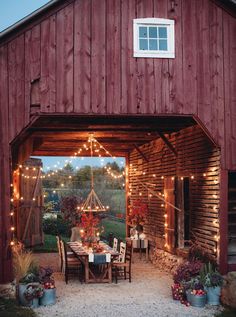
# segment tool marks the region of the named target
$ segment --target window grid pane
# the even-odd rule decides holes
[[[139,29],[139,48],[140,50],[149,51],[166,51],[168,50],[167,39],[167,27],[165,26],[140,26]]]

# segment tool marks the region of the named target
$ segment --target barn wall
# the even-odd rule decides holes
[[[141,184],[153,183],[157,194],[164,193],[164,185],[165,177],[190,177],[190,207],[191,239],[196,238],[203,245],[209,247],[209,250],[216,255],[217,241],[219,233],[219,220],[218,216],[219,210],[219,177],[220,155],[219,150],[210,143],[204,135],[202,131],[197,126],[182,130],[178,133],[174,133],[169,137],[178,154],[177,158],[161,139],[146,144],[140,147],[148,162],[145,161],[137,150],[132,151],[130,154],[129,182],[130,186],[130,205],[135,200],[140,199],[148,204],[149,213],[148,217],[148,221],[144,228],[144,230],[154,245],[155,241],[159,247],[164,247],[165,243],[165,202],[154,195],[149,197],[150,192]],[[195,178],[191,179],[192,175]]]
[[[10,191],[10,174],[9,170],[10,154],[9,144],[30,122],[37,114],[43,113],[108,114],[137,114],[141,115],[178,114],[194,114],[203,124],[221,148],[221,168],[235,170],[236,166],[236,89],[235,53],[236,49],[236,19],[211,1],[201,0],[68,0],[68,4],[61,1],[55,9],[45,12],[44,16],[35,17],[28,25],[20,27],[0,40],[0,151],[1,155],[0,176],[2,183],[0,193],[0,256],[5,262],[1,267],[0,278],[4,276],[9,280],[8,249],[10,237],[9,229]],[[145,59],[132,57],[132,19],[138,17],[158,17],[175,19],[176,59]]]
[[[228,169],[236,169],[236,128],[232,121],[236,119],[236,89],[235,55],[236,41],[236,20],[211,1],[201,0],[157,0],[82,0],[68,1],[68,5],[54,11],[50,16],[40,20],[19,33],[15,32],[15,38],[3,43],[6,54],[2,56],[7,69],[0,90],[4,89],[5,81],[9,82],[8,99],[2,106],[9,109],[9,136],[11,141],[29,121],[30,117],[39,112],[47,113],[110,114],[194,114],[199,118],[222,149],[222,167]],[[176,58],[172,59],[133,58],[132,19],[138,17],[156,17],[175,19]]]

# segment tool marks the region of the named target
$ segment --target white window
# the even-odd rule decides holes
[[[153,18],[145,18],[143,19],[133,19],[133,29],[134,57],[140,57],[163,58],[175,58],[174,45],[174,20],[167,19]]]

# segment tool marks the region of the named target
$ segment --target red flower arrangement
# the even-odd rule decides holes
[[[94,216],[92,212],[88,212],[90,213],[83,213],[81,216],[81,222],[80,227],[83,228],[84,232],[82,233],[81,234],[81,238],[85,240],[93,241],[96,235],[96,230],[98,233],[99,229],[99,224],[100,220],[98,217]]]
[[[130,206],[130,211],[128,217],[128,222],[133,225],[144,225],[147,219],[148,209],[147,204],[143,203],[141,200],[138,200],[134,201],[132,206]]]

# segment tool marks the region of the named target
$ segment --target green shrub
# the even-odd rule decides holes
[[[43,219],[43,230],[45,234],[56,235],[61,235],[69,237],[70,235],[70,225],[68,222],[61,218],[45,218],[47,219]]]

